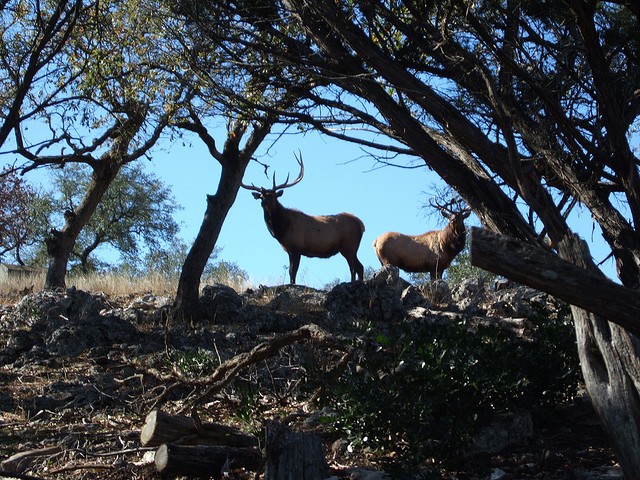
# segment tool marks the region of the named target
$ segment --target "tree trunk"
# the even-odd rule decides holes
[[[89,221],[106,191],[119,172],[121,165],[111,157],[111,153],[106,153],[100,161],[98,166],[94,168],[90,184],[81,202],[73,212],[69,211],[65,212],[65,224],[61,231],[54,230],[50,231],[50,237],[46,239],[47,250],[50,260],[44,288],[49,289],[64,288],[68,262],[70,254],[81,231]]]
[[[604,279],[592,261],[587,245],[576,236],[566,236],[558,247],[561,256],[572,265],[556,258],[553,266],[553,255],[543,250],[484,230],[472,228],[471,247],[472,264],[547,292],[559,298],[573,303],[572,310],[583,377],[593,404],[614,447],[619,462],[627,479],[640,479],[640,371],[638,367],[640,340],[629,331],[640,332],[639,320],[640,296],[632,290]],[[597,314],[603,315],[617,323],[610,322]],[[584,308],[588,308],[598,313],[589,312]]]
[[[264,476],[264,480],[324,480],[327,475],[327,469],[322,440],[316,435],[304,432],[294,432],[283,424],[273,421],[267,425],[266,462]]]
[[[640,339],[617,325],[609,322],[605,319],[573,305],[572,310],[576,331],[578,350],[585,383],[595,409],[611,439],[619,462],[627,480],[640,479],[640,372],[638,368],[640,348]],[[586,243],[577,237],[568,237],[558,247],[561,256],[575,264],[590,271],[598,270],[594,264]]]
[[[186,258],[182,268],[175,300],[170,316],[173,320],[183,322],[198,322],[200,313],[198,301],[200,281],[204,269],[215,246],[225,219],[236,198],[248,161],[243,156],[239,156],[235,162],[229,161],[227,165],[223,165],[217,193],[207,196],[207,206],[202,224],[195,240]]]

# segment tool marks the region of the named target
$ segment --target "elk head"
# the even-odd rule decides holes
[[[462,200],[455,198],[443,205],[433,200],[429,201],[430,205],[440,211],[443,216],[450,221],[443,231],[447,233],[449,248],[457,253],[463,249],[466,239],[466,233],[464,221],[470,214],[471,210],[469,207],[461,208]]]
[[[300,173],[294,182],[288,183],[289,177],[288,175],[284,183],[280,185],[276,185],[275,172],[273,176],[273,187],[269,189],[262,187],[257,187],[253,184],[249,186],[241,183],[242,187],[253,192],[252,194],[255,199],[260,199],[262,206],[265,210],[270,210],[274,207],[277,200],[283,193],[283,189],[290,187],[297,184],[302,180],[304,173],[304,167],[301,156],[294,156],[300,166]]]
[[[440,211],[443,216],[448,219],[450,224],[454,226],[456,231],[461,231],[464,227],[464,220],[470,215],[471,211],[470,207],[460,208],[463,201],[455,198],[445,204],[441,204],[433,199],[429,201],[430,205]],[[459,208],[452,208],[455,206]]]

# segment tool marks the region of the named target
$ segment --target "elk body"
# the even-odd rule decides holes
[[[373,244],[376,253],[382,265],[392,264],[408,272],[429,272],[431,279],[440,279],[455,257],[464,248],[466,237],[464,221],[470,214],[469,207],[459,211],[450,210],[447,206],[435,205],[449,221],[444,230],[430,231],[421,235],[414,236],[393,232],[387,232],[376,239]]]
[[[281,185],[275,185],[275,175],[273,181],[273,188],[269,189],[243,185],[245,189],[253,190],[253,198],[260,199],[267,227],[272,236],[280,243],[289,256],[290,263],[289,270],[291,284],[295,284],[296,276],[301,256],[327,258],[339,253],[343,255],[349,264],[352,282],[357,278],[362,281],[363,273],[363,266],[357,258],[357,251],[365,228],[363,222],[357,217],[349,213],[341,213],[336,215],[320,216],[311,216],[294,209],[285,208],[277,199],[283,194],[283,189],[295,185],[302,179],[304,172],[303,160],[297,159],[300,166],[300,173],[297,179],[291,183],[287,183],[288,179]]]

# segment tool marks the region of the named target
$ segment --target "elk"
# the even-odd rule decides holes
[[[363,222],[357,217],[349,213],[325,216],[311,216],[294,209],[285,208],[278,200],[284,190],[300,182],[304,174],[304,166],[301,158],[295,157],[300,167],[300,172],[296,180],[290,183],[288,176],[284,184],[276,185],[275,173],[273,177],[273,187],[269,189],[241,184],[243,188],[253,191],[254,199],[261,199],[261,205],[264,211],[265,222],[270,233],[281,245],[289,256],[289,273],[291,284],[295,284],[296,276],[301,256],[327,258],[339,253],[343,255],[348,262],[351,274],[351,282],[355,281],[356,276],[362,281],[363,273],[363,266],[357,258],[357,251],[365,228]]]
[[[408,272],[429,272],[431,279],[440,279],[455,257],[464,248],[466,237],[464,221],[470,214],[470,208],[455,210],[449,208],[457,201],[451,201],[444,206],[430,201],[432,206],[440,210],[443,216],[449,220],[445,228],[441,230],[427,232],[421,235],[414,236],[393,232],[388,232],[380,236],[374,241],[373,246],[380,261],[383,266],[389,264],[396,266]]]

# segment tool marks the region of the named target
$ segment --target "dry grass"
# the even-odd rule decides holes
[[[151,274],[138,278],[131,278],[111,273],[107,274],[94,273],[87,275],[77,275],[69,276],[66,282],[68,287],[73,286],[78,289],[93,292],[101,292],[111,297],[126,295],[139,295],[149,293],[160,295],[175,295],[177,287],[177,280],[170,280],[163,276]],[[39,274],[11,279],[0,283],[0,304],[8,305],[16,303],[26,294],[41,290],[45,282],[45,274]],[[244,282],[240,285],[235,282],[228,282],[223,279],[205,279],[201,284],[201,288],[208,284],[223,283],[230,286],[239,292],[250,286],[250,282]]]

